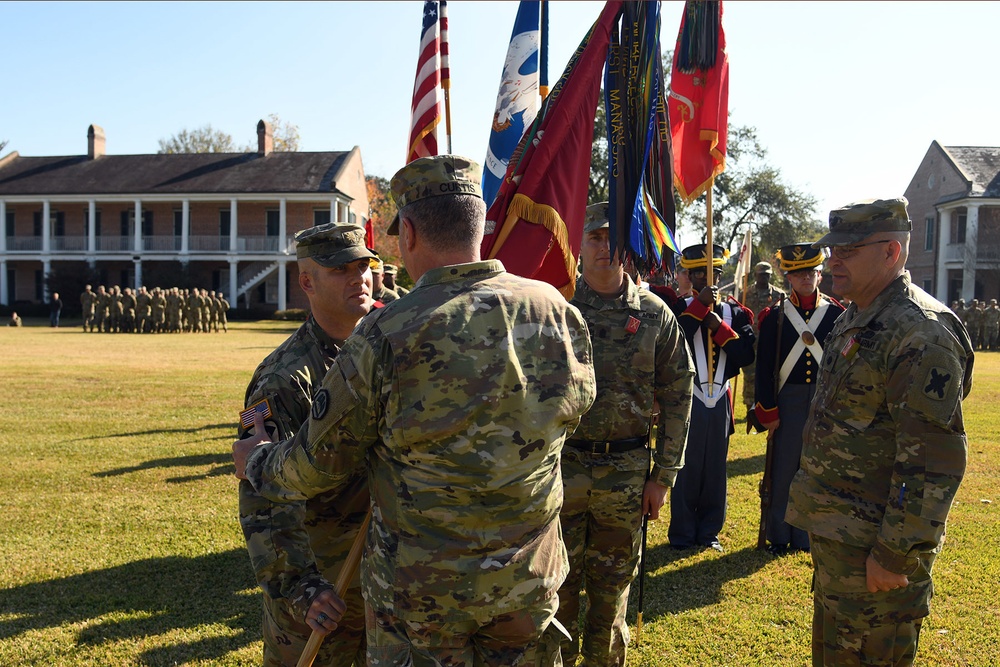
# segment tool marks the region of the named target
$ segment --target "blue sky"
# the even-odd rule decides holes
[[[23,156],[84,154],[89,123],[104,127],[109,154],[155,153],[160,138],[207,124],[232,134],[239,145],[255,141],[255,122],[272,112],[299,126],[303,151],[347,150],[358,144],[368,173],[390,177],[404,159],[422,2],[87,3],[2,2],[0,24],[4,26],[4,93],[0,108],[0,137]],[[861,198],[898,196],[903,192],[932,140],[948,145],[1000,145],[1000,89],[993,75],[1000,2],[756,2],[726,1],[724,21],[731,64],[730,110],[732,124],[753,126],[787,182],[817,197],[822,220],[831,208]],[[483,161],[491,116],[517,2],[450,1],[453,151]],[[602,2],[552,2],[550,76],[553,83],[601,8]],[[673,47],[683,4],[664,1],[661,42]]]

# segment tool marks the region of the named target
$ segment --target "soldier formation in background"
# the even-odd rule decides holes
[[[144,285],[135,293],[128,286],[123,290],[117,285],[107,289],[102,284],[93,292],[91,284],[86,286],[80,297],[84,332],[121,333],[150,333],[211,332],[228,331],[227,313],[231,306],[221,292],[195,288],[188,289],[155,287],[149,291]]]
[[[968,330],[974,349],[986,351],[996,351],[1000,342],[1000,308],[996,299],[991,299],[988,307],[985,300],[973,299],[971,303],[967,306],[964,298],[952,303],[951,309],[957,315]]]

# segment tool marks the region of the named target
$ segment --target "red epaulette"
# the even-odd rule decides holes
[[[751,327],[754,327],[755,317],[753,311],[743,304],[741,303],[731,295],[727,295],[726,300],[732,302],[739,306],[748,316]]]

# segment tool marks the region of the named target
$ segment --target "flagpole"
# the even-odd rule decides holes
[[[548,95],[549,90],[548,69],[549,34],[548,25],[549,11],[548,4],[548,0],[541,0],[539,7],[539,19],[540,39],[539,62],[539,90],[540,100],[544,101]]]
[[[708,262],[706,270],[707,287],[713,286],[714,278],[714,252],[712,206],[712,192],[714,185],[714,173],[709,180],[706,195],[706,254]],[[710,397],[714,395],[714,379],[715,375],[713,371],[714,359],[714,345],[710,328],[707,337],[706,353],[707,359],[708,385],[707,395]],[[714,300],[711,309],[714,314]]]
[[[440,11],[439,18],[440,24],[441,56],[442,84],[444,94],[447,154],[452,154],[452,130],[450,108],[450,52],[448,40],[447,0],[440,2]]]

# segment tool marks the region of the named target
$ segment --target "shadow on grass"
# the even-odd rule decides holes
[[[750,548],[713,557],[655,575],[648,573],[683,559],[694,558],[698,552],[694,550],[675,550],[665,544],[649,548],[649,563],[644,588],[644,620],[652,620],[665,615],[680,613],[716,604],[720,601],[722,588],[728,582],[750,576],[774,559],[768,553]],[[629,607],[629,621],[635,623],[638,607],[638,577],[632,584]]]
[[[216,464],[216,467],[203,474],[190,475],[165,479],[169,483],[180,483],[199,480],[220,475],[231,475],[235,473],[235,467],[232,461],[232,455],[228,452],[162,458],[150,460],[136,465],[95,473],[94,477],[102,478],[119,476],[144,470],[159,468],[204,466]]]
[[[186,428],[174,428],[152,429],[142,431],[112,434],[105,434],[82,437],[66,441],[67,442],[76,442],[94,440],[104,440],[112,438],[140,437],[142,436],[172,434],[191,434],[198,433],[209,430],[218,430],[225,429],[235,436],[236,432],[236,421],[223,423]],[[221,439],[229,436],[225,435],[223,436],[213,436],[204,440]]]
[[[219,660],[227,654],[260,639],[260,596],[241,593],[255,587],[245,549],[233,550],[190,558],[176,556],[142,560],[103,570],[0,590],[0,609],[4,610],[5,619],[0,621],[0,642],[28,632],[72,625],[84,626],[75,635],[76,645],[82,648],[120,640],[134,641],[141,645],[144,639],[183,630],[193,631],[210,624],[227,626],[228,631],[212,630],[217,636],[148,649],[136,657],[136,665],[160,666]],[[28,655],[26,664],[33,664]]]
[[[731,460],[727,462],[727,478],[731,478],[748,475],[754,475],[759,476],[763,474],[765,459],[765,453],[744,458]]]

